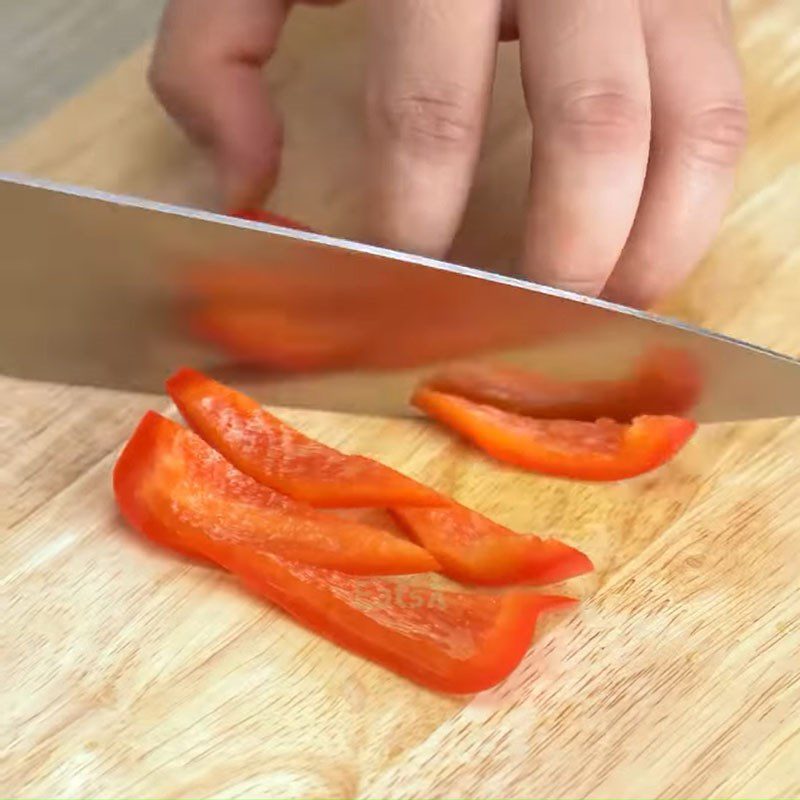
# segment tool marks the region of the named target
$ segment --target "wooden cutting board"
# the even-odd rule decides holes
[[[619,485],[593,486],[534,477],[497,466],[422,423],[289,411],[286,418],[334,445],[379,457],[513,527],[563,536],[592,555],[598,572],[573,586],[585,600],[581,610],[548,622],[520,669],[502,686],[473,698],[450,698],[427,692],[318,639],[235,587],[225,576],[156,550],[125,529],[115,511],[108,486],[113,457],[145,408],[168,408],[165,399],[4,379],[0,396],[0,605],[3,619],[0,654],[0,793],[10,796],[213,797],[673,796],[784,797],[800,794],[800,569],[799,425],[783,421],[705,428],[677,461],[653,475]],[[740,0],[735,5],[752,115],[752,140],[734,204],[712,253],[668,310],[684,318],[791,353],[799,353],[800,41],[800,7],[793,1]],[[271,207],[333,234],[352,234],[359,204],[358,84],[363,67],[360,6],[317,17],[311,12],[293,14],[287,41],[270,74],[288,119],[286,165]],[[0,153],[0,167],[170,201],[211,204],[210,181],[202,164],[156,109],[143,84],[147,53],[142,50]],[[524,198],[528,129],[519,95],[517,58],[511,46],[502,48],[495,107],[476,189],[455,257],[486,266],[506,265],[515,251]]]

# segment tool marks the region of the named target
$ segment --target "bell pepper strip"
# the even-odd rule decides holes
[[[418,484],[426,508],[398,504],[379,486],[370,489],[370,497],[365,499],[359,478],[350,479],[352,458],[358,467],[360,457],[335,453],[336,462],[323,470],[326,496],[321,499],[315,483],[319,481],[319,460],[308,455],[321,446],[278,421],[249,398],[192,370],[184,369],[167,381],[168,391],[189,423],[228,459],[256,479],[293,497],[328,507],[352,507],[364,520],[362,505],[388,507],[405,530],[437,559],[446,575],[462,582],[495,586],[518,582],[545,583],[560,581],[591,570],[592,564],[585,555],[561,542],[517,534],[481,516]],[[241,443],[252,438],[252,452],[248,453]],[[287,471],[284,462],[291,468],[288,476],[279,474]],[[315,488],[309,495],[308,485]]]
[[[244,475],[191,431],[153,412],[147,412],[117,461],[112,479],[119,508],[132,526],[156,540],[172,537],[177,547],[193,551],[192,538],[205,537],[215,542],[245,546],[250,553],[269,552],[300,562],[337,569],[354,574],[407,574],[436,570],[439,564],[421,547],[382,530],[330,515],[284,496]]]
[[[359,523],[382,529],[402,538],[410,538],[407,530],[407,526],[398,519],[391,509],[375,507],[368,507],[364,508],[354,508],[320,509],[341,518],[350,519]]]
[[[254,400],[189,368],[183,368],[168,379],[167,390],[189,426],[237,468],[257,481],[293,498],[321,507],[418,506],[436,506],[448,502],[436,492],[376,461],[362,456],[347,455],[307,437],[266,411]]]
[[[454,503],[444,508],[392,508],[392,512],[413,539],[435,556],[444,574],[463,583],[490,586],[502,586],[517,583],[547,584],[559,582],[594,570],[588,557],[578,550],[556,539],[542,539],[536,536],[518,534],[465,507]]]
[[[177,543],[181,550],[189,549],[233,573],[254,593],[274,603],[305,627],[343,647],[435,691],[460,694],[478,692],[499,683],[514,670],[531,644],[539,614],[567,608],[576,602],[571,598],[518,591],[496,594],[443,591],[383,578],[359,578],[339,572],[295,562],[265,551],[253,552],[250,547],[212,537],[204,528],[183,530]],[[169,519],[152,528],[152,538],[171,548],[177,546]]]
[[[539,419],[566,419],[592,422],[601,418],[610,418],[620,422],[630,422],[634,417],[644,415],[685,415],[698,402],[701,386],[701,378],[698,366],[689,353],[678,349],[659,347],[646,352],[631,377],[614,381],[559,381],[535,372],[508,365],[496,365],[479,362],[467,362],[448,366],[425,381],[424,386],[433,390],[465,397],[470,400]]]
[[[661,466],[676,454],[696,430],[695,421],[671,416],[639,416],[627,425],[606,419],[590,422],[567,420],[540,420],[511,413],[457,396],[423,388],[414,392],[413,403],[431,417],[455,431],[490,455],[503,462],[544,474],[588,481],[613,481],[634,477]]]

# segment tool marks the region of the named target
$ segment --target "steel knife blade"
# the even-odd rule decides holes
[[[800,363],[793,358],[687,324],[509,277],[298,230],[0,173],[0,374],[26,379],[160,393],[168,373],[185,363],[237,383],[245,382],[258,397],[269,404],[387,415],[411,415],[408,399],[415,382],[443,364],[467,359],[515,364],[560,379],[615,379],[626,373],[652,348],[678,348],[694,360],[702,380],[702,392],[693,416],[702,422],[790,416],[800,412]]]

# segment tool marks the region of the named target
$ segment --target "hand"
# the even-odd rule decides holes
[[[446,254],[461,219],[478,156],[491,89],[498,38],[520,38],[524,90],[533,125],[530,197],[522,265],[526,274],[536,281],[639,306],[650,305],[685,277],[710,244],[726,206],[746,132],[746,119],[728,9],[720,0],[370,0],[370,62],[367,71],[367,128],[369,132],[371,235],[376,242],[400,249],[440,257]],[[279,163],[281,128],[260,73],[276,46],[290,0],[171,0],[166,10],[151,72],[152,87],[167,109],[193,138],[208,147],[215,159],[227,208],[259,205],[274,179]]]

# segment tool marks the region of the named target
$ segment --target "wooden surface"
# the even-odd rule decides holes
[[[376,456],[518,529],[562,535],[591,554],[599,571],[574,587],[586,599],[580,611],[549,623],[519,670],[504,686],[473,698],[449,698],[426,692],[317,639],[234,587],[225,577],[151,548],[127,531],[115,514],[108,474],[118,447],[145,407],[165,408],[163,399],[3,380],[0,393],[0,607],[3,611],[0,653],[0,793],[13,797],[58,796],[368,797],[537,796],[578,797],[783,797],[800,795],[800,570],[799,425],[784,421],[705,428],[677,461],[658,473],[616,486],[589,486],[533,477],[494,465],[422,424],[292,412],[290,419],[331,444]],[[795,2],[739,1],[735,9],[747,74],[753,133],[735,201],[713,252],[669,309],[687,319],[798,354],[800,141],[800,9]],[[0,153],[0,167],[116,190],[205,205],[211,202],[208,178],[198,160],[157,112],[141,82],[146,53],[139,52]],[[272,76],[289,121],[286,170],[272,207],[332,233],[352,231],[359,199],[351,176],[358,163],[359,8],[331,15],[323,32],[311,12],[296,15]],[[499,78],[502,101],[498,102],[461,252],[475,263],[502,264],[511,256],[523,200],[527,128],[519,100],[514,50],[504,48]]]

